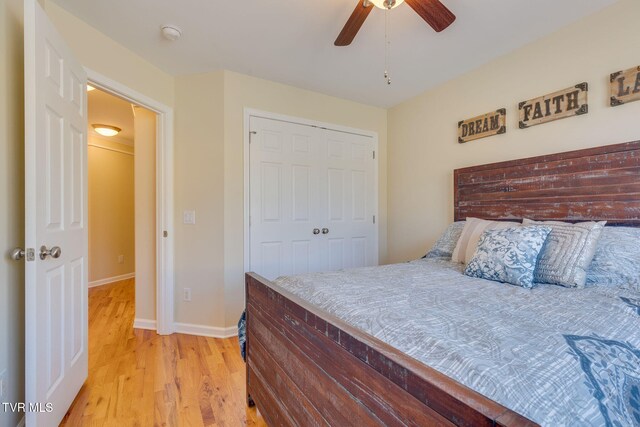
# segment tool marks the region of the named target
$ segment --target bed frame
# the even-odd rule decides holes
[[[247,398],[250,405],[255,403],[270,426],[363,426],[367,425],[414,426],[449,425],[476,426],[536,426],[533,422],[408,356],[373,337],[318,309],[271,282],[253,273],[246,274],[247,339]],[[472,216],[498,220],[529,218],[544,220],[580,221],[585,220],[608,220],[611,224],[640,226],[640,141],[455,170],[454,175],[456,221]]]

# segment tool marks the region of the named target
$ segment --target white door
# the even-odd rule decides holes
[[[375,189],[375,162],[372,138],[355,134],[328,130],[322,130],[322,163],[321,194],[324,213],[322,220],[322,233],[327,233],[322,237],[323,270],[328,271],[377,265],[378,257],[374,218],[376,198]]]
[[[257,117],[250,117],[250,270],[258,273],[271,280],[279,276],[366,266],[377,265],[377,236],[374,216],[376,207],[374,141],[371,137],[329,130],[317,127]]]
[[[26,332],[26,364],[25,368],[27,405],[41,405],[42,411],[27,410],[26,417],[27,426],[57,426],[76,396],[88,374],[87,267],[87,201],[85,197],[87,180],[86,107],[86,75],[82,66],[76,61],[36,0],[25,0],[25,149],[26,246],[35,250],[35,257],[26,261]]]
[[[321,221],[321,208],[318,160],[320,156],[319,132],[317,128],[261,118],[251,117],[250,170],[250,223],[251,239],[250,252],[251,270],[271,279],[286,274],[295,274],[321,270],[320,240],[313,233],[314,228],[319,229]]]

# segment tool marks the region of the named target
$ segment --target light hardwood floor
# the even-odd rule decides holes
[[[142,426],[265,426],[264,422],[255,409],[245,406],[245,367],[240,355],[236,338],[216,339],[176,334],[169,336],[158,336],[154,331],[133,330],[134,308],[134,280],[127,280],[89,289],[89,378],[63,420],[61,426]]]

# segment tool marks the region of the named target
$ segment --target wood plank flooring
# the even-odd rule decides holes
[[[245,403],[245,366],[240,356],[236,338],[217,339],[177,334],[159,337],[154,331],[134,330],[134,280],[127,280],[89,289],[89,377],[62,422],[61,426],[116,426],[120,427],[151,426],[265,426],[263,418],[252,408],[248,408]]]

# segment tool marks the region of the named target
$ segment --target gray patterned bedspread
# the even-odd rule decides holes
[[[637,289],[594,286],[582,290],[550,285],[539,285],[531,290],[461,275],[462,265],[440,260],[419,260],[409,263],[328,273],[318,273],[280,278],[276,282],[296,295],[507,407],[545,426],[640,426],[640,293]]]

